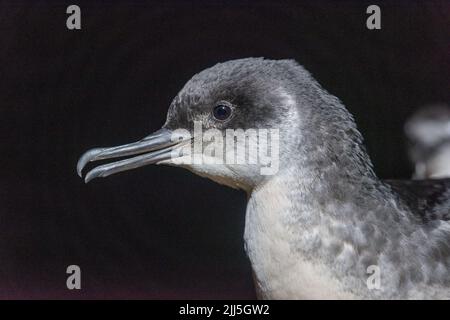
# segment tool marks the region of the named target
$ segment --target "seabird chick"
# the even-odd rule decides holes
[[[229,186],[245,190],[248,196],[244,233],[245,247],[252,265],[258,297],[268,299],[415,299],[450,298],[450,194],[448,181],[382,181],[375,175],[353,118],[338,98],[330,94],[301,66],[293,60],[269,60],[261,58],[247,58],[218,64],[193,76],[173,100],[169,109],[166,122],[161,130],[135,143],[111,148],[98,148],[87,151],[79,160],[77,170],[79,175],[89,161],[135,155],[130,158],[98,166],[87,173],[85,181],[153,163],[182,166],[200,175]],[[193,145],[193,139],[181,136],[173,140],[173,131],[182,127],[191,133],[194,121],[200,121],[205,129],[214,129],[225,136],[227,129],[273,128],[279,130],[279,170],[273,175],[261,175],[261,164],[234,164],[180,163],[175,160],[185,157],[180,148]],[[204,148],[214,142],[203,142]]]
[[[446,105],[432,105],[420,109],[405,123],[405,133],[408,140],[409,157],[415,168],[414,179],[427,179],[446,178],[450,177],[450,108]]]

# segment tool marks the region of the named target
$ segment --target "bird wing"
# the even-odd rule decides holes
[[[450,220],[450,178],[444,179],[414,180],[383,180],[399,197],[411,210],[411,211],[420,215],[424,221],[437,220]]]

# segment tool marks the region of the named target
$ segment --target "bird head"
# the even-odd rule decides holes
[[[193,76],[176,96],[170,105],[165,123],[161,129],[137,142],[109,148],[97,148],[87,151],[79,160],[77,168],[79,176],[88,162],[116,158],[127,158],[95,167],[86,174],[85,181],[151,164],[165,164],[184,167],[199,175],[209,178],[219,183],[249,191],[269,177],[276,174],[281,167],[298,156],[296,148],[307,135],[304,129],[314,127],[311,102],[317,100],[320,87],[305,69],[292,60],[268,60],[261,58],[247,58],[220,63]],[[317,135],[310,135],[310,143],[316,142]],[[305,134],[299,135],[302,129]]]

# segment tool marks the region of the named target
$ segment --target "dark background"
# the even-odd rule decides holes
[[[0,3],[0,270],[0,298],[254,298],[250,265],[242,248],[246,194],[219,185],[178,168],[152,166],[84,184],[75,171],[77,159],[87,148],[121,144],[136,140],[159,128],[163,124],[169,103],[186,81],[195,73],[218,62],[243,57],[294,58],[310,70],[323,86],[341,99],[355,116],[379,176],[383,178],[408,178],[412,172],[406,156],[402,127],[405,120],[416,108],[428,103],[449,102],[449,37],[450,7],[448,1],[399,2],[372,1],[382,9],[382,30],[371,31],[365,28],[367,3],[359,1],[239,2],[82,2],[29,2],[8,1]],[[82,10],[82,30],[70,31],[66,28],[66,6],[77,3]],[[76,264],[82,268],[82,291],[66,290],[66,266]]]

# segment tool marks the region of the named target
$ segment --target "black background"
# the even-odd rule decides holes
[[[428,103],[449,102],[449,36],[450,6],[448,1],[372,1],[382,9],[382,29],[371,31],[365,27],[367,2],[356,1],[240,2],[162,2],[75,2],[82,10],[82,30],[70,31],[66,28],[66,7],[73,2],[0,2],[0,171],[0,298],[254,298],[250,265],[244,252],[242,239],[246,198],[244,193],[226,188],[178,168],[152,166],[84,184],[74,171],[77,159],[87,148],[121,144],[136,140],[159,128],[164,122],[167,108],[175,94],[193,74],[218,62],[243,57],[294,58],[306,67],[327,90],[339,97],[355,116],[379,176],[383,178],[408,178],[412,172],[406,156],[402,127],[405,120],[416,108]],[[76,264],[82,268],[82,291],[66,290],[66,266]]]

